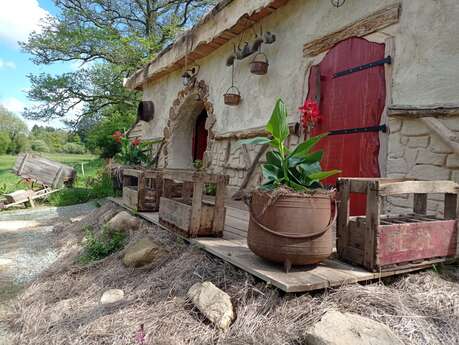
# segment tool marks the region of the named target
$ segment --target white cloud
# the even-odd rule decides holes
[[[2,100],[0,100],[0,103],[8,110],[16,114],[21,114],[23,111],[26,105],[20,100],[14,97],[10,97]]]
[[[0,58],[0,69],[14,69],[16,68],[16,64],[12,61],[4,60]]]
[[[2,40],[16,45],[18,41],[25,41],[30,33],[35,30],[38,32],[40,23],[42,18],[49,14],[45,9],[41,8],[37,0],[0,0],[0,41]]]

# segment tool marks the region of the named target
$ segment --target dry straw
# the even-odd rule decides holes
[[[146,233],[169,249],[166,254],[147,268],[134,270],[123,267],[119,258],[122,253],[115,254],[97,263],[84,267],[73,264],[79,251],[85,225],[99,226],[115,211],[108,205],[99,209],[80,223],[61,228],[58,235],[62,254],[60,260],[28,288],[12,307],[6,319],[12,331],[12,344],[72,344],[76,345],[107,344],[136,344],[135,333],[143,323],[147,337],[146,344],[271,344],[305,344],[303,333],[328,310],[335,309],[359,314],[386,324],[407,344],[457,344],[459,340],[459,317],[458,313],[459,275],[457,267],[450,268],[448,273],[427,272],[405,276],[386,284],[350,285],[316,294],[286,295],[264,285],[246,273],[182,242],[169,233],[145,224],[141,232],[131,236],[131,241]],[[195,282],[210,280],[232,296],[237,318],[229,331],[223,334],[206,321],[202,315],[185,300],[186,292]],[[119,288],[125,290],[126,301],[111,307],[102,307],[99,303],[100,296],[106,289]]]

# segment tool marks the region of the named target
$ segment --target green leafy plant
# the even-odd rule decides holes
[[[82,254],[79,258],[79,262],[82,264],[86,264],[95,261],[100,260],[119,250],[124,247],[126,241],[127,235],[123,232],[111,231],[107,228],[103,228],[100,234],[96,235],[91,227],[86,227],[85,232],[84,249]]]
[[[117,160],[126,165],[151,165],[151,151],[152,145],[162,142],[160,141],[142,141],[137,138],[131,140],[124,134],[117,130],[112,136],[115,141],[121,144],[121,148],[120,152],[116,156]]]
[[[203,161],[201,160],[194,160],[193,163],[193,167],[197,170],[202,170],[203,168]]]
[[[284,143],[289,135],[289,130],[287,118],[288,114],[284,102],[280,99],[278,99],[270,119],[266,126],[266,130],[271,134],[271,137],[258,137],[240,141],[241,144],[270,144],[274,149],[266,154],[267,163],[262,165],[262,172],[266,181],[261,187],[266,190],[273,190],[279,187],[284,186],[298,192],[323,187],[320,181],[341,172],[340,170],[322,171],[320,161],[323,155],[323,151],[319,151],[311,152],[315,145],[329,133],[326,133],[312,137],[300,144],[291,152]]]

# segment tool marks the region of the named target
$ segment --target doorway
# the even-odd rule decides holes
[[[207,148],[208,131],[205,127],[207,118],[207,112],[204,108],[201,113],[197,117],[193,133],[192,149],[193,157],[193,161],[203,161],[205,152]]]
[[[320,122],[313,128],[312,135],[317,135],[325,132],[345,130],[360,128],[374,128],[378,129],[385,106],[386,90],[384,64],[376,65],[370,68],[351,71],[350,69],[384,59],[385,45],[368,41],[362,38],[353,37],[339,43],[330,50],[318,65],[312,66],[309,78],[309,90],[307,99],[316,100],[320,105]],[[380,177],[379,157],[380,143],[378,130],[353,132],[328,136],[318,144],[318,149],[324,150],[322,165],[323,170],[338,169],[342,170],[341,177]],[[365,196],[356,194],[351,196],[351,215],[361,215],[365,214],[366,201]],[[324,181],[325,184],[335,184],[338,177],[334,176]]]

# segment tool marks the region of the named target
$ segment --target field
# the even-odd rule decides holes
[[[88,154],[47,153],[42,155],[47,158],[56,161],[72,166],[77,172],[77,180],[72,188],[66,188],[52,195],[47,202],[52,205],[57,206],[63,206],[85,202],[90,200],[111,195],[113,194],[113,190],[110,179],[99,172],[104,164],[103,160],[94,155]],[[17,156],[4,155],[0,155],[0,194],[8,193],[20,189],[26,189],[28,186],[20,182],[20,178],[11,171]]]

